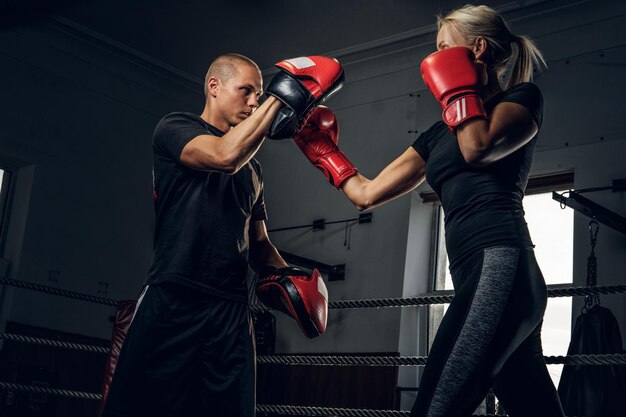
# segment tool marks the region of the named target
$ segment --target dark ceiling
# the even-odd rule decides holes
[[[269,68],[277,61],[296,56],[316,54],[328,54],[412,31],[432,27],[436,15],[464,3],[455,1],[377,0],[323,0],[311,1],[289,0],[234,0],[230,1],[190,0],[169,1],[163,0],[0,0],[0,12],[4,12],[4,22],[24,22],[36,15],[47,14],[86,33],[152,60],[156,63],[163,63],[193,77],[202,76],[213,57],[225,52],[238,52],[253,58],[263,70]],[[501,9],[521,5],[516,2],[491,1],[484,2]]]
[[[192,75],[203,74],[209,61],[218,54],[226,52],[238,52],[253,58],[263,70],[279,60],[295,56],[328,53],[433,23],[433,16],[438,10],[439,2],[402,0],[319,0],[315,1],[285,0],[235,0],[231,1],[187,0],[176,1],[156,0],[95,0],[68,7],[60,14],[77,23]]]

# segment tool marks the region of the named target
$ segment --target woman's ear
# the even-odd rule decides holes
[[[474,53],[475,57],[477,61],[484,61],[481,59],[485,56],[487,49],[487,42],[485,38],[483,37],[477,37],[474,43],[472,50]]]

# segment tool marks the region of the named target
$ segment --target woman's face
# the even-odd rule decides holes
[[[482,37],[476,38],[473,44],[468,43],[460,34],[454,26],[450,24],[444,24],[438,32],[436,43],[438,52],[446,48],[457,47],[465,47],[469,49],[474,53],[475,59],[483,64],[483,82],[486,86],[489,80],[487,67],[481,60],[486,51],[486,40]]]
[[[456,29],[450,24],[444,24],[439,31],[437,36],[436,45],[438,51],[448,48],[462,46],[474,50],[473,45],[469,44],[464,40]]]

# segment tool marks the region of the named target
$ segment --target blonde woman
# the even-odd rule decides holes
[[[542,119],[543,98],[537,86],[531,83],[533,66],[544,62],[541,53],[527,37],[514,35],[500,15],[487,6],[466,6],[438,19],[437,51],[422,62],[421,71],[426,84],[443,108],[442,119],[418,137],[408,149],[371,180],[364,177],[337,147],[338,124],[328,108],[317,108],[301,132],[294,139],[307,158],[361,210],[373,208],[414,189],[426,178],[440,198],[445,214],[446,242],[455,294],[432,346],[411,415],[427,417],[471,416],[491,386],[510,416],[563,416],[561,405],[543,359],[540,334],[547,297],[545,282],[536,261],[524,216],[522,201]],[[503,90],[498,79],[506,72],[510,79]]]

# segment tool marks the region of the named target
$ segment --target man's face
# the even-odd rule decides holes
[[[220,84],[219,92],[216,97],[219,109],[223,119],[230,127],[235,126],[252,114],[259,104],[259,98],[262,92],[262,80],[261,75],[255,67],[245,64],[241,64],[237,66],[237,73],[225,82]]]

